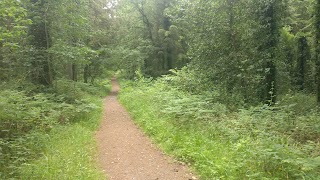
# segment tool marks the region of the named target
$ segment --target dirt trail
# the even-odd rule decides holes
[[[120,87],[114,78],[112,81],[112,92],[104,101],[104,118],[100,127],[96,134],[96,138],[98,145],[98,161],[101,168],[106,172],[108,179],[113,180],[186,180],[197,179],[190,172],[187,167],[176,162],[172,158],[165,155],[159,150],[152,143],[133,122],[127,112],[119,103],[116,97]]]

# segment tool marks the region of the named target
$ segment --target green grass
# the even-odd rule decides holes
[[[102,114],[102,101],[101,97],[105,96],[111,89],[109,80],[99,81],[94,85],[64,80],[59,80],[53,88],[34,87],[24,88],[24,90],[16,89],[6,89],[0,92],[0,179],[105,179],[103,173],[97,169],[95,160],[96,148],[94,137],[94,133],[98,127]]]
[[[258,110],[243,110],[237,113],[228,113],[221,105],[206,103],[202,98],[194,97],[178,90],[172,89],[161,83],[156,83],[138,82],[135,84],[129,83],[122,83],[123,88],[120,94],[120,100],[131,114],[138,125],[142,127],[147,134],[168,154],[172,155],[178,159],[187,163],[195,170],[202,179],[320,179],[320,143],[315,139],[310,139],[301,143],[298,138],[291,137],[292,134],[297,136],[297,132],[291,131],[291,120],[288,114],[281,112],[274,113],[273,111],[265,110],[254,112]],[[295,129],[301,129],[298,136],[313,137],[317,135],[319,128],[316,128],[319,123],[319,117],[316,113],[295,119]],[[213,109],[217,109],[224,112],[218,112]],[[307,125],[307,131],[302,130]],[[288,134],[288,131],[293,133]],[[212,114],[205,114],[209,112]]]
[[[39,154],[40,158],[30,163],[24,165],[21,169],[21,179],[41,179],[45,180],[64,179],[88,179],[96,180],[105,178],[102,172],[98,170],[95,162],[96,146],[94,139],[94,132],[97,128],[101,118],[101,108],[100,108],[83,117],[76,123],[64,126],[58,126],[52,129],[50,133],[46,136],[46,140],[43,142],[44,150],[42,154]],[[98,105],[101,107],[101,99]]]

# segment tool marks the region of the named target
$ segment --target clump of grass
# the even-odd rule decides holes
[[[94,165],[94,160],[95,148],[94,150],[95,145],[93,139],[92,131],[78,124],[73,126],[55,128],[49,135],[48,141],[45,144],[45,152],[43,153],[41,158],[29,164],[25,164],[21,169],[21,179],[90,179],[95,180],[100,179],[104,179],[104,176],[97,169]]]

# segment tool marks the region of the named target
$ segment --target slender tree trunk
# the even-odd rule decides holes
[[[289,77],[291,88],[294,88],[296,86],[295,77],[294,61],[294,52],[293,54],[292,49],[288,48],[284,51],[286,51],[286,59],[285,63],[288,65],[288,69]]]
[[[265,66],[266,72],[265,80],[266,84],[265,95],[265,100],[267,104],[272,105],[276,102],[277,89],[276,78],[276,72],[277,74],[275,63],[275,59],[276,55],[275,52],[277,44],[278,36],[278,32],[276,14],[275,9],[276,3],[275,1],[268,5],[268,6],[265,12],[264,19],[266,27],[267,37],[269,37],[266,41],[264,47],[265,45],[266,55],[266,68]]]
[[[53,78],[52,65],[51,58],[48,52],[46,52],[46,61],[44,63],[44,75],[48,85],[52,85]],[[45,11],[44,27],[46,40],[46,49],[47,51],[50,47],[50,39],[48,30],[47,19],[47,12],[49,8],[48,4]]]
[[[78,81],[78,76],[77,65],[75,64],[72,65],[73,69],[73,79],[74,81]]]
[[[269,69],[269,71],[266,76],[266,83],[267,81],[266,88],[266,93],[265,91],[266,97],[266,103],[270,105],[271,105],[275,104],[276,100],[277,91],[276,84],[276,67],[274,63],[275,62],[270,61],[268,62],[267,63],[267,69]]]
[[[315,21],[316,35],[315,33],[316,39],[316,76],[317,90],[317,100],[319,107],[320,105],[320,0],[318,0],[316,1],[315,14]]]
[[[68,67],[69,75],[70,80],[77,81],[77,68],[76,64],[72,63],[71,65],[70,63]]]
[[[229,58],[230,62],[232,62],[230,66],[229,67],[230,69],[228,70],[233,72],[235,73],[226,73],[228,74],[227,81],[227,90],[229,93],[233,93],[233,90],[236,84],[236,79],[234,75],[237,72],[234,72],[237,68],[234,66],[237,66],[236,61],[235,63],[236,57],[235,58],[236,50],[236,44],[235,27],[235,15],[234,8],[236,1],[237,0],[228,0],[229,26],[228,38],[229,42],[228,41],[229,47]]]
[[[89,65],[85,65],[83,74],[84,82],[84,83],[88,83],[89,73],[90,75],[89,69]]]
[[[153,25],[150,21],[145,12],[144,8],[144,4],[145,3],[141,2],[141,5],[137,4],[138,3],[133,3],[139,12],[142,18],[143,22],[145,25],[147,29],[149,38],[154,44],[154,38],[152,33]]]
[[[52,85],[52,81],[53,77],[52,72],[50,55],[48,53],[48,49],[50,48],[51,42],[50,36],[48,31],[47,18],[47,12],[49,8],[47,2],[44,0],[33,0],[34,6],[36,8],[29,10],[32,11],[40,11],[43,18],[41,22],[35,22],[31,27],[30,35],[33,36],[31,43],[35,48],[36,49],[35,54],[32,54],[34,60],[32,63],[32,79],[34,83],[38,83],[43,85],[50,86]]]
[[[308,59],[310,55],[309,52],[309,48],[307,40],[308,39],[304,36],[303,36],[298,39],[298,54],[297,71],[297,81],[298,89],[302,91],[305,89],[305,74],[306,64]]]
[[[2,53],[3,44],[1,40],[0,43],[0,70],[4,69],[5,67],[3,66],[5,66],[3,62],[3,51]],[[0,75],[0,81],[3,77],[4,79],[4,74],[2,75]]]

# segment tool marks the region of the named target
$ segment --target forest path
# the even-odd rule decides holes
[[[133,122],[126,110],[120,104],[117,99],[117,94],[120,88],[116,80],[112,78],[112,89],[111,93],[104,101],[104,113],[103,120],[98,131],[96,133],[96,138],[98,146],[98,161],[100,168],[102,168],[107,175],[108,179],[113,180],[189,180],[196,179],[194,175],[190,172],[186,166],[176,162],[170,157],[165,155],[158,149],[153,144],[149,138],[145,136],[142,132]]]

